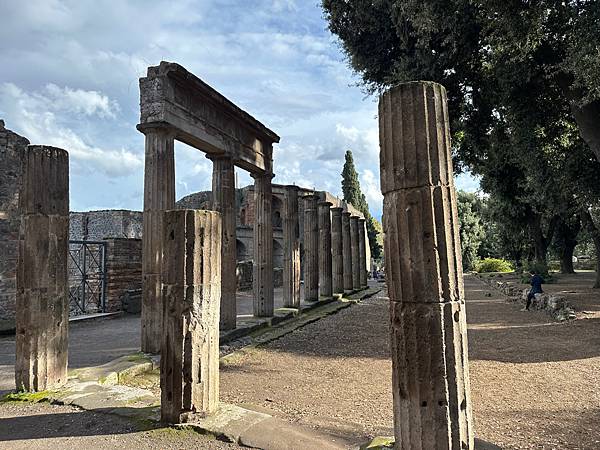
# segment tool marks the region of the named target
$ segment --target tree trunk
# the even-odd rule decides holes
[[[531,235],[533,242],[534,258],[536,263],[541,264],[546,264],[546,258],[548,243],[547,245],[547,240],[544,236],[541,224],[541,217],[538,215],[534,215],[530,222],[530,229]]]
[[[595,100],[586,104],[582,104],[582,98],[585,96],[583,90],[579,88],[573,88],[573,81],[570,75],[564,74],[558,76],[558,82],[564,95],[568,101],[573,116],[578,126],[579,132],[582,138],[594,153],[600,162],[600,128],[598,125],[600,122],[600,100]]]
[[[596,225],[589,211],[587,209],[582,212],[581,217],[583,225],[585,226],[591,235],[594,245],[596,252],[596,257],[597,261],[596,266],[596,280],[593,288],[600,288],[600,231]]]
[[[573,274],[575,273],[573,265],[573,255],[576,243],[569,242],[564,245],[561,254],[561,258],[560,265],[562,274]]]
[[[577,238],[581,229],[581,221],[578,215],[563,221],[562,220],[557,228],[557,240],[560,246],[561,266],[561,273],[566,274],[571,274],[575,273],[573,266],[573,256],[574,250],[577,244]]]

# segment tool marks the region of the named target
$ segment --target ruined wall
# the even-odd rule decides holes
[[[122,308],[122,301],[124,294],[128,291],[141,289],[142,285],[142,243],[141,239],[107,239],[106,258],[106,311],[111,312],[120,311]]]
[[[70,240],[90,240],[92,241],[103,240],[107,238],[123,238],[140,239],[142,236],[143,213],[139,211],[121,210],[102,210],[98,211],[78,212],[70,212]]]
[[[0,119],[0,321],[13,321],[15,314],[16,284],[16,270],[18,246],[18,239],[20,219],[18,209],[18,196],[21,178],[21,153],[26,151],[29,140],[5,128],[4,122]]]

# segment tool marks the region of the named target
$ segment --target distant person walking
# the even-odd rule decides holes
[[[542,286],[544,279],[538,274],[533,271],[530,271],[531,279],[530,283],[532,287],[531,287],[530,291],[527,296],[526,306],[523,311],[527,310],[528,311],[530,307],[531,303],[535,296],[534,294],[543,293]]]

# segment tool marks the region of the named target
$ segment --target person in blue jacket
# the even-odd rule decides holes
[[[531,281],[530,283],[532,287],[527,295],[527,299],[526,306],[523,310],[529,310],[532,301],[535,295],[539,293],[543,293],[542,286],[544,279],[538,274],[533,271],[530,272],[531,277]]]

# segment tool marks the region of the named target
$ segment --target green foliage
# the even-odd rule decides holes
[[[475,267],[475,271],[479,273],[500,272],[510,272],[514,270],[512,265],[510,262],[503,259],[493,258],[487,258],[476,262]]]
[[[463,265],[466,270],[472,269],[477,259],[478,252],[485,235],[485,230],[483,224],[481,213],[481,201],[476,194],[458,191],[457,195],[459,224]]]
[[[548,279],[549,275],[549,271],[548,264],[532,261],[530,261],[525,264],[525,271],[524,275],[526,276],[532,272],[541,276],[546,280]]]
[[[368,204],[364,195],[361,190],[358,174],[355,168],[352,153],[349,149],[345,155],[345,161],[341,175],[342,177],[342,190],[344,200],[350,203],[364,215],[366,222],[367,234],[372,258],[379,260],[382,256],[382,247],[379,241],[379,237],[381,233],[381,225],[376,219],[371,216]]]

